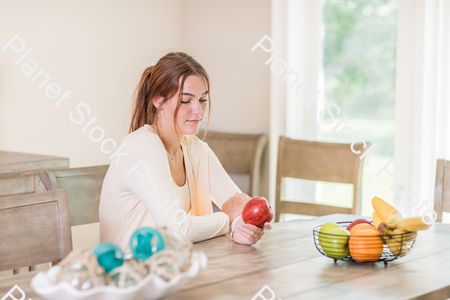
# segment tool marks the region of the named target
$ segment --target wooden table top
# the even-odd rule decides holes
[[[335,264],[332,259],[322,256],[314,246],[312,228],[329,221],[351,221],[361,217],[353,215],[336,214],[307,220],[299,220],[276,223],[271,231],[267,231],[262,240],[253,246],[239,245],[229,240],[227,235],[194,244],[194,250],[205,252],[208,257],[208,267],[179,292],[163,299],[167,300],[182,299],[251,299],[266,285],[275,293],[274,298],[267,288],[263,294],[267,299],[345,299],[384,299],[424,299],[428,300],[437,299],[442,300],[450,297],[450,224],[435,223],[429,230],[419,232],[415,248],[406,256],[388,263],[360,264],[339,261]],[[27,299],[38,300],[43,299],[30,288],[29,283],[36,272],[0,278],[0,298],[16,284],[24,290]],[[255,300],[264,300],[260,296]]]
[[[0,151],[0,174],[9,173],[29,171],[37,170],[38,173],[41,168],[62,167],[69,167],[69,159],[63,157],[47,156],[43,155],[26,153],[16,152]]]

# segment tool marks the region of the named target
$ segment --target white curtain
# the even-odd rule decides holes
[[[450,159],[450,122],[448,117],[450,112],[449,98],[450,88],[449,72],[450,64],[449,54],[450,14],[449,0],[399,0],[398,13],[397,56],[396,76],[395,149],[395,179],[398,184],[394,187],[395,203],[406,216],[421,215],[427,209],[433,209],[436,160],[441,158]]]
[[[282,51],[280,56],[287,61],[288,69],[279,76],[271,71],[271,138],[270,146],[271,154],[272,179],[271,183],[273,199],[275,194],[276,156],[278,145],[278,136],[282,135],[299,139],[317,139],[318,124],[317,109],[321,102],[321,98],[307,106],[307,100],[299,98],[294,89],[301,84],[304,88],[304,98],[309,98],[317,92],[319,78],[321,46],[321,1],[297,0],[272,0],[272,27],[271,36]],[[285,179],[282,188],[283,199],[301,200],[314,199],[315,191],[315,182],[305,182],[299,183],[289,179]],[[292,73],[298,75],[298,80]]]
[[[285,135],[286,131],[286,125],[285,121],[286,113],[286,85],[274,72],[270,72],[270,126],[269,157],[269,201],[274,208],[275,204],[276,194],[276,179],[277,165],[278,143],[278,139],[280,135]],[[287,0],[271,0],[271,29],[270,36],[277,46],[276,48],[280,51],[279,57],[286,58],[286,48],[287,8]]]
[[[321,1],[295,0],[287,0],[287,60],[289,65],[299,76],[298,84],[302,84],[307,87],[304,92],[305,98],[309,98],[315,93],[320,90],[319,79],[319,72],[321,68],[321,32],[322,26]],[[307,105],[308,100],[300,98],[296,92],[294,87],[290,88],[291,80],[286,83],[287,92],[286,129],[286,136],[296,139],[317,140],[318,134],[318,120],[317,115],[318,107],[322,107],[321,103],[323,98],[319,96],[317,100]],[[315,181],[300,181],[296,179],[284,178],[283,199],[300,200],[307,202],[320,199],[320,195],[316,194],[317,190]]]

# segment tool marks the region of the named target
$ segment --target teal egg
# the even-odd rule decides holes
[[[143,227],[136,230],[133,234],[130,240],[130,248],[133,255],[136,259],[141,260],[145,260],[152,256],[155,253],[165,248],[164,240],[159,232],[155,229],[147,227]]]
[[[98,264],[103,267],[107,273],[114,269],[114,268],[122,266],[124,262],[124,255],[121,249],[117,246],[113,244],[107,243],[101,243],[95,247],[92,251],[93,254],[97,256]]]

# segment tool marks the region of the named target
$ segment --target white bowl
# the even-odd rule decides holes
[[[185,272],[179,274],[171,280],[167,282],[154,274],[148,275],[141,281],[135,285],[125,288],[120,288],[113,286],[102,285],[88,290],[79,290],[64,281],[57,284],[52,284],[46,273],[58,266],[55,266],[46,272],[40,272],[34,276],[31,282],[31,287],[40,295],[46,299],[51,300],[117,300],[146,299],[151,300],[160,298],[176,292],[192,279],[198,275],[201,270],[206,268],[207,264],[207,258],[204,252],[193,252],[190,268]]]

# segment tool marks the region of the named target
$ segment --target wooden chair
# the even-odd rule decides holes
[[[437,215],[436,222],[442,222],[442,216],[443,212],[450,212],[450,161],[446,161],[442,159],[437,160],[436,171],[435,189],[434,210]]]
[[[40,179],[49,191],[61,188],[65,189],[67,194],[71,225],[72,226],[99,222],[99,207],[100,197],[103,181],[109,166],[110,165],[99,165],[101,166],[61,169],[56,170],[42,169],[40,172]]]
[[[279,222],[281,213],[300,214],[304,215],[319,216],[336,213],[349,214],[360,214],[361,182],[363,160],[358,159],[361,154],[354,154],[350,148],[350,144],[318,142],[314,141],[298,140],[280,136],[279,141],[276,187],[276,199],[275,222]],[[283,201],[281,198],[281,182],[283,177],[353,184],[353,206],[350,208],[339,207],[320,204],[289,201]],[[354,149],[362,153],[364,149],[362,144],[355,144]],[[366,144],[366,149],[370,147],[370,144]]]
[[[31,266],[29,270],[33,270],[35,265],[51,262],[54,265],[64,258],[72,249],[72,241],[69,214],[69,210],[65,191],[62,188],[57,190],[45,192],[10,196],[1,198],[0,205],[0,271],[14,269],[14,274],[20,273],[20,267]]]
[[[47,191],[39,179],[39,171],[43,168],[50,168],[54,169],[61,168],[69,168],[69,159],[60,157],[48,156],[17,152],[0,151],[0,202],[2,197],[23,194],[42,192]]]
[[[260,190],[260,175],[262,155],[268,142],[268,138],[267,134],[242,134],[215,132],[207,131],[207,133],[204,141],[206,142],[216,155],[226,171],[232,174],[244,174],[250,176],[250,181],[249,196],[254,197],[259,196]],[[203,137],[204,131],[198,131],[200,132],[197,135],[202,141]]]

